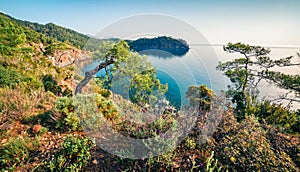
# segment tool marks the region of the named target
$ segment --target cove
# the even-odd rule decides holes
[[[174,106],[178,108],[182,107],[189,104],[189,102],[186,98],[186,92],[189,86],[194,85],[199,85],[204,84],[215,91],[217,93],[221,90],[226,89],[226,85],[224,81],[224,77],[221,72],[217,71],[214,67],[217,65],[218,61],[210,47],[199,47],[195,46],[190,48],[189,52],[182,56],[175,56],[164,52],[154,51],[148,51],[138,52],[142,55],[147,55],[148,60],[156,69],[156,73],[158,78],[162,84],[168,84],[168,90],[165,96],[168,101]],[[99,61],[94,61],[83,68],[83,73],[88,70],[95,68],[99,63]],[[104,75],[106,71],[102,70],[97,73],[98,77]]]

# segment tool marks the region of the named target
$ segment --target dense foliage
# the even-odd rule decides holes
[[[53,160],[49,162],[48,166],[47,166],[50,170],[51,171],[62,171],[60,170],[67,171],[78,171],[85,165],[87,161],[90,157],[90,149],[94,147],[95,143],[91,140],[88,138],[81,138],[68,136],[62,144],[61,146],[62,146],[61,150],[55,155]]]
[[[37,23],[32,23],[32,22],[15,19],[2,13],[0,13],[0,15],[20,25],[29,30],[33,30],[37,32],[47,36],[46,38],[51,38],[57,40],[61,42],[69,43],[78,48],[86,48],[90,50],[95,50],[97,46],[99,46],[102,42],[102,40],[92,38],[86,35],[77,32],[73,30],[56,25],[52,23],[49,23],[45,25]],[[42,40],[45,41],[50,41],[48,40]],[[26,35],[28,35],[27,32]],[[39,39],[39,37],[36,38]],[[15,40],[18,41],[20,40]]]
[[[14,170],[15,167],[23,163],[25,163],[29,160],[31,155],[40,147],[38,138],[30,139],[32,138],[26,137],[25,138],[17,137],[15,138],[11,138],[8,143],[6,143],[1,151],[0,158],[0,166],[3,170],[4,169]]]
[[[187,43],[184,40],[180,39],[175,39],[170,37],[162,36],[163,37],[149,38],[142,38],[132,41],[129,40],[127,41],[131,49],[135,51],[140,52],[147,50],[159,50],[164,51],[176,56],[181,56],[185,54],[189,51],[189,47]]]
[[[12,70],[6,68],[2,66],[0,66],[0,87],[4,87],[6,86],[10,88],[15,88],[18,83],[26,80],[26,78],[20,74]]]
[[[194,108],[198,109],[200,111],[206,111],[206,112],[210,110],[213,97],[215,97],[215,96],[212,90],[211,90],[205,85],[201,85],[199,86],[190,86],[187,91],[186,93],[186,97],[189,98],[191,106]]]
[[[254,115],[258,118],[261,123],[266,123],[277,127],[283,131],[283,132],[294,133],[300,133],[300,113],[298,110],[297,112],[290,110],[285,107],[280,106],[282,105],[271,104],[270,101],[264,101],[256,106],[255,109]]]
[[[141,56],[136,53],[131,53],[131,55],[125,59],[122,63],[119,64],[118,69],[114,72],[112,74],[113,85],[112,86],[115,92],[129,98],[134,103],[136,103],[142,106],[146,104],[150,105],[154,103],[159,95],[163,95],[167,91],[168,87],[160,83],[159,79],[157,79],[156,72],[155,68],[147,60],[146,56]],[[156,97],[154,93],[157,93]]]
[[[226,119],[222,120],[220,125],[219,132],[216,132],[213,138],[215,146],[214,149],[216,153],[216,156],[221,163],[232,171],[297,171],[296,165],[291,158],[287,153],[273,146],[267,136],[266,131],[253,117],[248,117],[240,123],[239,123],[234,120],[230,120]]]

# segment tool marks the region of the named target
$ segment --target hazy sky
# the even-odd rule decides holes
[[[93,35],[107,26],[121,19],[139,14],[149,14],[147,13],[161,14],[175,17],[188,23],[193,26],[198,30],[207,38],[210,43],[223,43],[240,41],[246,43],[264,45],[285,45],[300,46],[300,0],[253,0],[249,1],[235,0],[214,0],[210,1],[194,0],[146,0],[93,0],[34,0],[30,1],[18,0],[0,0],[0,11],[17,18],[45,24],[49,22],[52,22],[62,26],[70,28],[85,34],[89,34]]]

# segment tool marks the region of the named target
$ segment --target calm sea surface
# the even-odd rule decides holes
[[[185,93],[187,89],[190,85],[197,85],[204,84],[219,94],[221,90],[226,90],[227,86],[230,82],[228,80],[223,74],[222,72],[216,70],[216,67],[220,61],[226,61],[241,57],[239,54],[231,54],[224,52],[222,46],[201,46],[193,45],[188,53],[181,57],[169,56],[164,55],[162,56],[156,53],[153,55],[148,54],[148,59],[156,69],[158,77],[163,84],[168,83],[168,90],[166,97],[172,104],[177,105],[186,104]],[[260,86],[259,86],[261,98],[274,98],[279,95],[285,93],[286,91],[279,89],[272,84],[262,82]],[[276,59],[293,55],[300,51],[300,48],[271,48],[270,58]],[[294,66],[296,67],[278,68],[273,69],[278,70],[290,74],[300,74],[300,66]],[[98,64],[94,62],[82,68],[84,71],[92,69]],[[98,75],[104,74],[102,70]],[[299,58],[297,59],[299,63]]]

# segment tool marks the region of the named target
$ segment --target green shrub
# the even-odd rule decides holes
[[[45,48],[45,50],[44,54],[47,55],[53,55],[53,51],[58,50],[66,50],[70,49],[70,46],[64,43],[57,43],[55,44],[51,44]]]
[[[63,96],[70,97],[74,94],[73,93],[72,89],[67,86],[63,92],[62,93]]]
[[[271,145],[269,140],[266,137],[265,131],[261,128],[259,123],[252,117],[247,117],[243,122],[239,123],[236,127],[232,127],[222,139],[220,139],[215,149],[216,157],[223,165],[228,165],[230,171],[297,171],[297,168],[294,163],[288,155],[284,152],[279,150],[275,150]]]
[[[21,137],[16,137],[18,138],[11,138],[9,142],[4,145],[3,149],[1,149],[0,160],[0,168],[8,168],[12,169],[17,166],[25,163],[29,161],[30,157],[30,155],[33,151],[38,149],[39,145],[39,139],[37,138],[33,139],[26,137],[25,138]]]
[[[116,121],[119,119],[119,115],[112,101],[108,100],[100,95],[98,94],[93,95],[95,96],[90,97],[91,100],[87,97],[82,96],[78,95],[75,100],[73,97],[61,97],[56,100],[56,105],[54,111],[57,114],[51,114],[57,116],[58,118],[56,122],[56,127],[63,130],[70,131],[77,131],[82,129],[81,125],[80,124],[80,119],[82,118],[87,120],[84,121],[85,125],[91,118],[95,122],[100,124],[101,123],[100,118],[99,116],[99,119],[93,119],[100,114],[104,117],[109,121]],[[92,108],[88,110],[95,110],[92,112],[88,112],[90,113],[85,116],[82,111],[80,118],[76,112],[75,107],[76,107],[80,109],[81,108]],[[87,100],[91,101],[95,103],[95,107],[91,106],[91,107],[87,105],[91,102],[86,102],[87,104],[84,104],[84,107],[82,107],[82,102],[86,101]],[[99,112],[95,113],[95,112],[98,108]]]
[[[300,117],[299,112],[293,112],[288,109],[283,107],[280,105],[272,104],[268,101],[266,101],[258,105],[256,109],[255,116],[258,117],[259,121],[261,122],[265,122],[270,125],[276,126],[277,128],[281,129],[285,132],[292,133],[300,133]]]
[[[64,142],[62,144],[61,151],[59,152],[55,155],[53,160],[48,164],[48,168],[52,171],[62,171],[60,170],[67,171],[79,171],[87,162],[87,160],[91,157],[90,150],[91,149],[96,145],[93,141],[88,138],[84,138],[74,137],[68,136]]]
[[[106,98],[98,94],[96,96],[95,94],[95,99],[97,106],[100,110],[100,111],[106,119],[110,121],[114,121],[118,120],[120,116],[119,115],[116,108],[114,107],[114,103]]]
[[[13,55],[13,54],[15,50],[15,48],[3,45],[4,44],[0,44],[0,54],[2,55],[6,55],[10,56]]]
[[[49,91],[53,93],[58,96],[60,96],[62,93],[62,88],[59,86],[58,85],[57,81],[54,79],[52,75],[47,75],[43,76],[42,80],[45,90],[45,91]]]
[[[18,83],[26,80],[26,78],[19,73],[13,70],[6,68],[2,66],[0,66],[0,87],[6,87],[6,86],[10,88],[15,88]]]
[[[188,149],[192,150],[196,148],[197,144],[194,138],[190,137],[188,137],[186,138],[184,144],[185,142],[184,146]]]
[[[80,122],[80,120],[76,114],[75,109],[72,98],[65,97],[57,98],[55,110],[60,114],[60,118],[57,121],[57,128],[58,128],[69,131],[77,131],[81,129]]]

